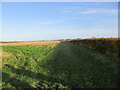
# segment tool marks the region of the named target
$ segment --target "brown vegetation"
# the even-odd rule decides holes
[[[2,44],[0,44],[0,45],[5,46],[13,46],[26,45],[41,45],[54,44],[61,42],[59,41],[26,41],[22,42],[2,42]]]
[[[119,56],[119,54],[120,52],[119,52],[120,38],[88,38],[84,39],[72,39],[64,42],[68,42],[78,45],[83,46],[87,48],[91,48],[90,49],[98,51],[105,54],[109,54],[115,56]]]
[[[8,52],[6,52],[1,49],[0,50],[0,57],[9,57],[13,56],[13,54]]]

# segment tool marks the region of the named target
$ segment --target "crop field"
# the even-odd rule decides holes
[[[48,41],[44,41],[45,43],[41,42],[37,42],[33,41],[35,42],[25,42],[3,43],[0,47],[1,54],[0,58],[2,58],[2,62],[0,65],[2,68],[2,88],[54,88],[114,88],[118,87],[119,79],[119,62],[117,56],[103,53],[98,50],[94,50],[90,48],[84,47],[83,45],[75,44],[69,41],[65,42],[53,41],[52,42]]]

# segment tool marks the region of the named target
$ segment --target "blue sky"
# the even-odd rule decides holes
[[[2,5],[2,26],[3,24],[2,39],[3,41],[20,40],[53,40],[58,39],[77,38],[82,38],[101,37],[117,37],[118,35],[118,11],[117,13],[118,7],[118,3],[116,2],[78,2],[65,2],[55,2],[7,2],[3,2]]]

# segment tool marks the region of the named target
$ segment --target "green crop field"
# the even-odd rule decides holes
[[[118,87],[118,75],[119,71],[118,66],[118,61],[116,57],[116,56],[109,55],[102,53],[98,51],[92,50],[88,48],[67,42],[66,43],[62,42],[57,44],[55,45],[57,46],[47,45],[31,45],[11,46],[1,46],[1,47],[3,51],[2,64],[1,63],[2,69],[2,87],[5,88],[113,88]]]

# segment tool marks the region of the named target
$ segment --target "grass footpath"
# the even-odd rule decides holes
[[[115,57],[107,55],[102,54],[98,52],[76,45],[75,45],[68,43],[60,43],[53,47],[50,45],[33,45],[13,46],[2,46],[3,51],[11,54],[11,56],[5,57],[3,55],[2,62],[2,84],[3,88],[57,88],[107,88],[113,88],[118,87],[118,63]]]

